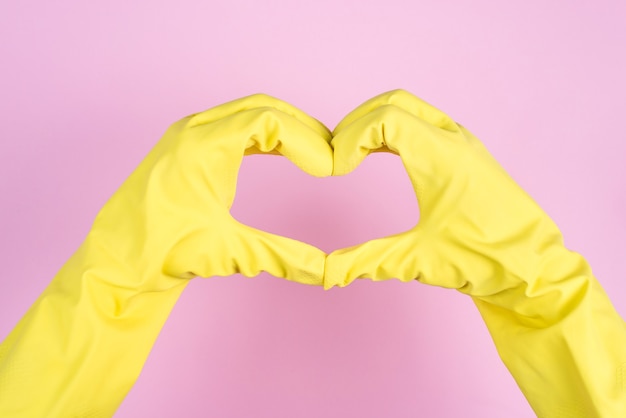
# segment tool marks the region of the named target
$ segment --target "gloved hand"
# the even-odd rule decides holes
[[[313,176],[329,176],[332,170],[332,150],[329,145],[330,133],[321,123],[285,102],[263,95],[252,95],[187,117],[173,124],[158,143],[101,210],[84,242],[0,346],[0,417],[110,417],[134,383],[163,324],[186,284],[195,276],[223,276],[239,273],[251,277],[265,270],[273,275],[308,284],[322,285],[325,254],[313,246],[250,228],[235,221],[228,212],[234,199],[238,170],[245,154],[267,152],[283,155]]]
[[[559,229],[537,204],[512,180],[476,137],[441,111],[404,91],[391,91],[367,101],[345,117],[333,131],[334,175],[348,174],[371,152],[384,150],[399,154],[413,185],[420,209],[419,223],[409,231],[333,252],[326,259],[325,287],[345,286],[357,278],[415,280],[424,283],[458,290],[472,297],[488,327],[500,355],[539,417],[626,417],[626,328],[582,256],[565,248]]]

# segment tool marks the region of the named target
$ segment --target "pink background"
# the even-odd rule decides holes
[[[87,1],[4,1],[0,7],[0,119],[2,132],[0,154],[0,339],[5,337],[87,233],[96,213],[172,122],[184,116],[251,93],[265,92],[295,104],[332,128],[347,112],[371,96],[393,88],[405,88],[440,108],[474,132],[506,168],[562,228],[568,247],[585,255],[621,315],[626,317],[626,169],[626,139],[623,126],[626,109],[626,3],[622,1],[342,1],[293,2],[285,1]],[[471,300],[455,292],[413,283],[363,281],[329,292],[267,276],[248,279],[236,276],[193,281],[172,313],[138,381],[122,405],[116,417],[499,417],[518,418],[535,416],[501,362]],[[315,244],[327,251],[407,229],[414,224],[417,205],[398,157],[381,154],[370,157],[356,172],[343,178],[309,178],[285,160],[262,155],[245,159],[233,215],[248,224]]]

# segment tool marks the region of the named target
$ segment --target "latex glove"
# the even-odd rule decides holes
[[[487,325],[501,357],[539,417],[626,417],[626,328],[583,257],[566,249],[559,229],[537,204],[517,185],[472,134],[441,111],[405,91],[392,91],[369,100],[346,116],[334,130],[334,176],[349,173],[372,151],[387,150],[399,154],[414,187],[420,210],[420,221],[409,231],[332,253],[327,257],[325,287],[345,286],[356,278],[415,280],[424,283],[458,290],[471,296]]]
[[[235,221],[228,212],[234,198],[238,171],[245,153],[271,152],[283,154],[305,171],[315,176],[329,176],[332,170],[332,150],[329,145],[330,133],[322,124],[289,104],[265,95],[252,95],[187,117],[173,124],[154,148],[100,211],[85,241],[60,271],[0,347],[0,417],[111,417],[134,383],[163,324],[184,287],[195,276],[224,276],[238,273],[251,277],[262,271],[306,284],[322,284],[325,254],[313,246],[250,228]]]

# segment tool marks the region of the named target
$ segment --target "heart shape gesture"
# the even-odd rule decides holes
[[[501,356],[539,417],[626,416],[626,391],[622,378],[626,361],[626,330],[583,257],[564,248],[560,230],[531,198],[508,176],[475,136],[444,113],[402,89],[371,98],[345,117],[332,133],[318,121],[283,101],[264,95],[248,96],[187,117],[173,124],[151,152],[100,211],[87,238],[0,347],[0,416],[111,416],[136,379],[161,327],[186,284],[194,277],[239,274],[254,276],[263,271],[304,284],[344,287],[356,278],[413,280],[458,290],[472,297],[485,320]],[[389,151],[400,156],[415,189],[421,213],[419,224],[408,231],[327,254],[308,244],[264,232],[238,222],[228,213],[233,202],[239,168],[245,154],[268,153],[284,155],[307,173],[320,177],[350,173],[370,152]]]

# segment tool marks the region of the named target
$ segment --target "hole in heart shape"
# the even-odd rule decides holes
[[[236,197],[231,210],[232,217],[245,224],[269,232],[309,243],[328,253],[334,250],[358,244],[373,239],[405,231],[416,225],[419,219],[419,210],[410,180],[398,156],[386,153],[376,153],[369,156],[350,174],[343,176],[319,178],[308,175],[284,157],[269,155],[252,155],[245,157],[239,173]]]

